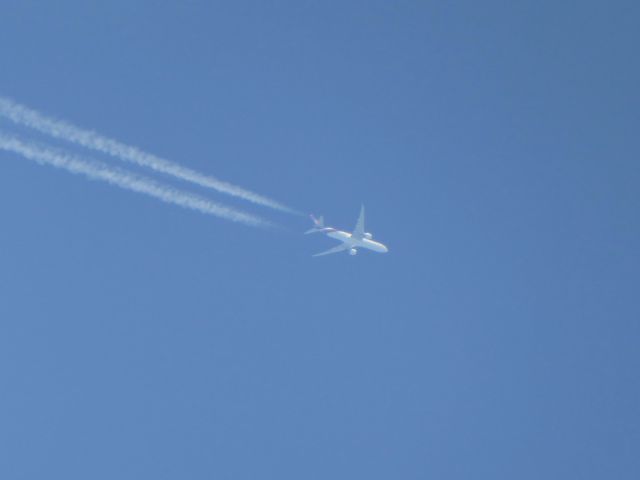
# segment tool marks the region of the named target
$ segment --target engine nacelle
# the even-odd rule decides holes
[[[367,232],[367,233],[364,234],[364,238],[367,238],[365,239],[371,240],[373,236],[372,234]]]
[[[353,248],[352,247],[349,251],[349,253],[352,257],[353,256],[357,254],[357,249]]]

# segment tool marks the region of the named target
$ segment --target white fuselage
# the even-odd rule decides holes
[[[363,248],[381,253],[388,253],[388,248],[384,244],[365,238],[361,239],[353,238],[351,234],[343,231],[336,230],[326,233],[326,235],[347,244],[352,248]]]

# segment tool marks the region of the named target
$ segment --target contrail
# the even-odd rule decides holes
[[[38,112],[4,97],[0,97],[0,114],[16,124],[31,128],[47,135],[86,147],[112,156],[124,161],[131,162],[180,179],[267,207],[292,214],[299,214],[299,212],[273,200],[210,176],[179,165],[170,161],[145,152],[135,147],[127,145],[99,134],[93,131],[86,130],[66,122],[48,117]]]
[[[71,155],[46,147],[24,142],[15,137],[6,135],[0,132],[0,150],[10,151],[21,155],[40,164],[45,164],[66,170],[71,173],[84,175],[90,179],[103,181],[122,188],[151,196],[165,202],[254,227],[270,227],[271,223],[258,217],[211,201],[203,197],[166,186],[144,177],[139,176],[123,170],[109,167],[101,163]]]

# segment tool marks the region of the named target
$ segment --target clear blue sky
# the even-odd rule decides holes
[[[317,1],[240,2],[74,1],[46,2],[8,0],[0,13],[1,95],[271,197],[306,212],[323,213],[334,226],[352,228],[361,203],[367,205],[367,229],[392,249],[388,255],[310,257],[335,244],[328,238],[302,236],[307,219],[280,214],[213,193],[194,190],[277,221],[285,231],[253,230],[0,153],[0,479],[323,479],[640,479],[639,140],[639,2]],[[2,120],[1,130],[27,133]]]

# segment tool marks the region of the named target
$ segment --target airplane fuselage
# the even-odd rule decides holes
[[[347,251],[351,256],[356,255],[359,249],[365,249],[380,253],[385,253],[389,251],[385,245],[376,241],[372,240],[372,234],[365,231],[365,215],[364,206],[362,206],[358,220],[352,233],[339,230],[332,227],[325,227],[323,217],[315,218],[312,214],[311,217],[314,225],[312,229],[306,231],[305,234],[319,233],[323,233],[327,236],[341,242],[341,244],[320,253],[313,255],[315,257],[338,253]]]
[[[388,253],[388,248],[384,244],[365,238],[362,239],[354,238],[351,233],[336,230],[325,233],[327,236],[343,242],[350,245],[351,248],[363,248],[380,253]]]

